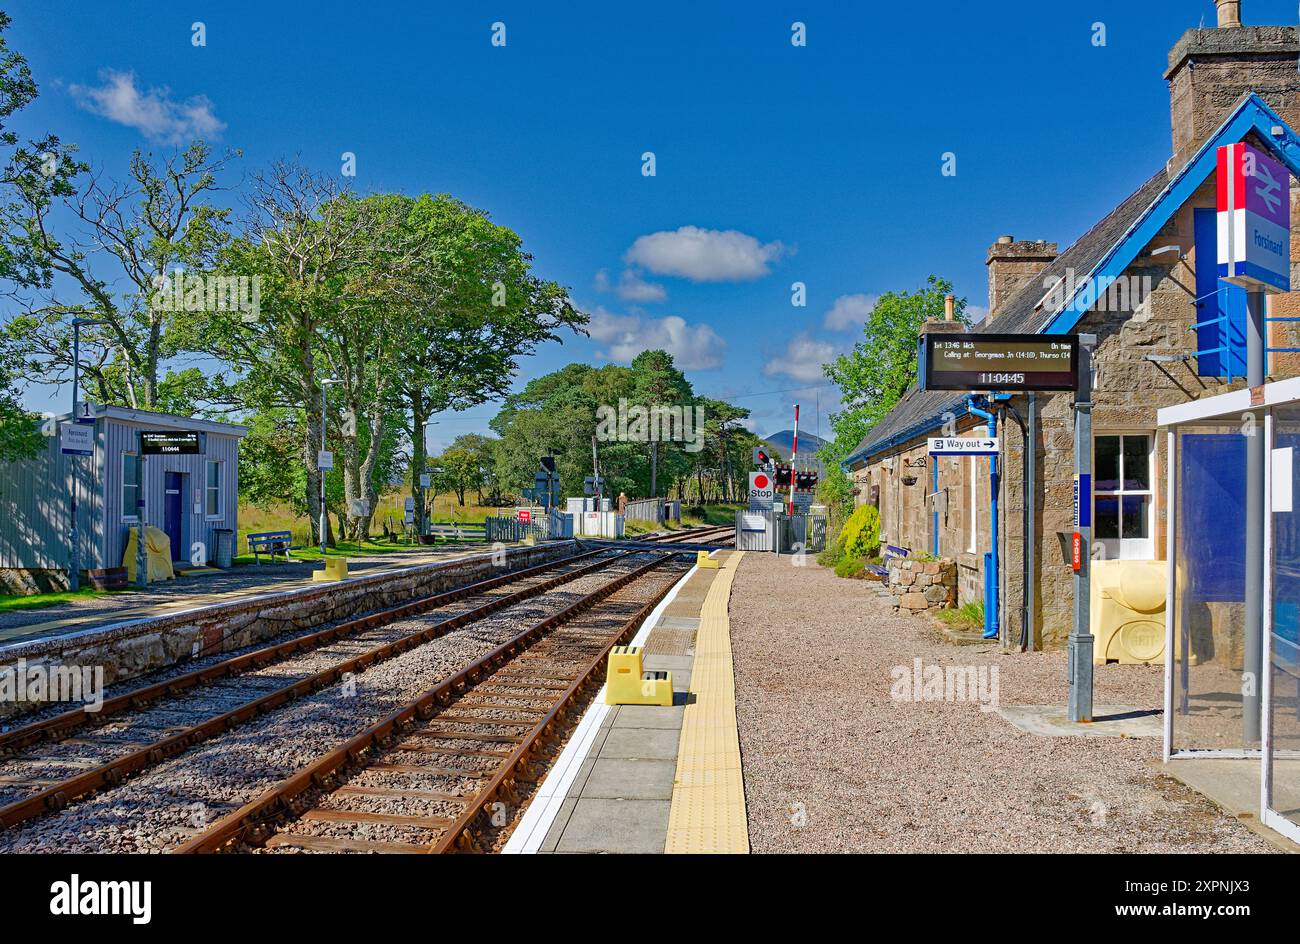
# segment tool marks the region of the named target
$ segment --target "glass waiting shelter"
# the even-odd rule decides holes
[[[1158,421],[1167,438],[1169,462],[1165,531],[1169,581],[1166,611],[1166,654],[1164,734],[1164,759],[1187,757],[1260,758],[1261,821],[1294,840],[1300,842],[1300,487],[1300,377],[1160,409]],[[1248,521],[1248,453],[1254,436],[1263,438],[1262,526],[1252,549]],[[1247,620],[1249,576],[1263,570],[1263,591],[1255,620]]]

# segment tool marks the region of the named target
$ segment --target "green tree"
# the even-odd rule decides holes
[[[652,410],[676,406],[681,407],[694,405],[694,393],[682,372],[675,367],[671,355],[661,350],[647,350],[637,355],[630,364],[635,378],[634,401]],[[650,468],[649,497],[658,497],[659,468],[661,453],[661,438],[651,434],[649,444]],[[678,449],[670,447],[664,452],[670,459],[669,478],[675,478],[685,472],[690,465]]]
[[[941,319],[944,314],[944,297],[952,292],[951,282],[931,274],[923,287],[914,292],[890,292],[881,296],[864,325],[864,336],[849,353],[824,366],[825,375],[839,386],[845,409],[830,416],[835,437],[824,456],[828,465],[846,457],[877,422],[885,416],[917,380],[917,344],[921,325],[929,318]],[[967,325],[965,298],[956,298],[956,318]]]

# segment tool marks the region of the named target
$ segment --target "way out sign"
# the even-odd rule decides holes
[[[775,487],[772,478],[767,472],[750,472],[749,479],[749,504],[754,505],[770,505],[774,499]]]
[[[997,456],[1000,451],[1000,440],[996,438],[954,437],[928,437],[928,454],[933,455],[979,456]]]
[[[1290,290],[1290,174],[1286,167],[1263,152],[1244,143],[1221,146],[1217,153],[1217,261],[1219,278],[1255,291],[1286,292]]]

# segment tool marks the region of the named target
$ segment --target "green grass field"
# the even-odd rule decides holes
[[[14,595],[8,594],[0,595],[0,612],[24,611],[52,606],[75,599],[96,597],[110,594],[129,593],[129,590],[108,591],[83,588],[76,591],[69,591],[24,595]]]

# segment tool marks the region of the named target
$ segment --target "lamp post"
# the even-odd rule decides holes
[[[68,582],[70,591],[77,591],[79,587],[79,571],[80,567],[79,540],[77,523],[78,511],[78,489],[77,474],[79,470],[79,464],[73,466],[71,489],[71,500],[70,529],[69,534],[70,548]],[[79,344],[80,328],[84,326],[105,324],[103,320],[75,318],[72,322],[74,336],[73,351],[72,400],[71,421],[77,423],[77,408],[79,389]],[[143,541],[143,532],[141,527],[139,540]]]
[[[426,514],[426,492],[421,477],[426,473],[426,469],[413,470],[413,485],[418,485],[419,503],[419,518],[418,525],[420,534],[428,534],[431,524],[431,514]],[[422,434],[424,438],[424,454],[427,468],[428,450],[428,430],[432,427],[440,424],[438,420],[426,420],[423,426]]]
[[[327,419],[327,391],[329,386],[341,382],[335,378],[326,378],[321,381],[321,454],[318,458],[319,488],[319,535],[322,560],[326,558],[327,531],[326,488],[326,469],[322,467],[323,455],[326,451]]]

